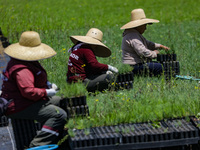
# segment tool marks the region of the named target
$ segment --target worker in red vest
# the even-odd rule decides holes
[[[87,87],[88,92],[93,92],[97,90],[100,91],[107,89],[110,83],[114,81],[114,77],[113,73],[117,73],[118,69],[110,65],[99,63],[96,58],[96,56],[101,57],[108,57],[112,54],[111,53],[110,49],[102,43],[103,34],[99,29],[95,28],[91,28],[86,35],[87,36],[71,36],[70,38],[74,45],[69,51],[71,53],[69,57],[68,63],[67,82],[71,83],[72,82],[82,81]]]
[[[8,106],[6,113],[7,116],[12,119],[27,119],[36,120],[42,124],[42,128],[38,135],[34,138],[30,144],[30,148],[31,147],[50,144],[57,143],[59,135],[62,131],[66,122],[67,115],[65,111],[58,106],[61,98],[55,95],[57,91],[57,87],[55,84],[51,84],[47,79],[47,74],[45,70],[38,61],[44,59],[49,58],[57,54],[50,46],[49,46],[41,42],[40,37],[38,33],[33,31],[27,31],[23,32],[20,38],[19,43],[12,44],[3,51],[11,58],[7,65],[6,69],[3,73],[3,79],[2,92],[1,97],[11,101]]]

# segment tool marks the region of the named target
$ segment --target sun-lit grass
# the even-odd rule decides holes
[[[130,20],[130,13],[132,9],[141,8],[145,10],[147,17],[160,20],[160,23],[147,26],[147,30],[144,35],[149,40],[171,47],[175,52],[180,63],[180,67],[181,75],[190,75],[200,78],[200,63],[199,59],[200,53],[199,46],[200,48],[200,9],[195,9],[200,7],[200,0],[131,0],[80,0],[61,0],[57,1],[53,0],[0,0],[0,26],[5,35],[11,43],[18,42],[21,32],[28,30],[33,30],[39,32],[43,43],[48,44],[56,50],[57,54],[55,57],[40,61],[47,71],[48,75],[50,81],[56,83],[60,88],[65,89],[67,68],[67,63],[69,55],[68,49],[73,45],[69,38],[72,35],[85,35],[90,28],[95,27],[103,31],[103,43],[111,49],[112,55],[108,58],[97,58],[99,62],[112,65],[120,69],[121,61],[121,44],[123,31],[119,28]],[[200,89],[199,84],[195,81],[172,80],[169,84],[162,78],[135,78],[134,81],[133,89],[129,90],[113,91],[108,91],[103,93],[99,93],[95,96],[87,95],[87,100],[90,111],[90,117],[83,119],[79,118],[75,121],[69,121],[69,126],[83,128],[90,126],[95,126],[115,124],[126,122],[140,122],[152,120],[157,120],[165,118],[185,116],[190,115],[194,115],[198,113],[200,108],[199,99],[199,93]],[[66,89],[70,94],[70,89]]]
[[[148,78],[137,78],[135,83],[133,89],[129,90],[113,91],[108,91],[102,94],[95,96],[87,96],[87,102],[90,108],[90,116],[86,118],[80,119],[75,118],[73,122],[77,128],[87,128],[92,126],[115,125],[121,123],[130,123],[143,122],[156,121],[169,118],[186,117],[186,116],[197,115],[200,109],[200,104],[199,97],[200,87],[198,83],[194,81],[174,80],[167,83],[164,79]]]

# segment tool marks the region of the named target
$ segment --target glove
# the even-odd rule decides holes
[[[55,91],[59,90],[56,84],[53,83],[52,85],[52,89],[57,90]]]
[[[106,74],[114,74],[112,72],[108,70],[107,72],[106,70]]]
[[[58,92],[54,89],[52,88],[50,89],[46,89],[47,96],[49,97],[53,96]]]
[[[52,83],[51,86],[51,88],[50,89],[46,89],[47,95],[48,97],[53,96],[57,93],[59,89],[58,88],[56,84]]]
[[[112,71],[113,72],[118,73],[118,69],[117,68],[110,65],[108,65],[108,70]]]

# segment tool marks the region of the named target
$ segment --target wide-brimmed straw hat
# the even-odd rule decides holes
[[[119,29],[128,29],[133,28],[146,24],[154,23],[158,23],[160,21],[158,20],[146,18],[146,16],[143,9],[134,9],[133,11],[132,9],[131,16],[131,21],[126,24]]]
[[[44,59],[49,58],[57,54],[56,53],[50,46],[49,46],[43,43],[41,43],[40,37],[38,33],[34,31],[26,31],[22,33],[20,38],[19,43],[12,44],[5,49],[4,52],[11,57],[15,58],[16,59],[28,61],[35,61]]]
[[[95,28],[91,28],[87,33],[86,36],[72,36],[70,37],[71,41],[75,44],[77,44],[78,40],[80,42],[86,43],[91,45],[95,45],[95,48],[93,48],[93,53],[94,51],[95,56],[102,57],[109,57],[111,55],[111,51],[110,50],[107,46],[102,43],[103,33],[99,29]]]

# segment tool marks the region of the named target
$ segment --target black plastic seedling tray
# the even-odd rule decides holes
[[[80,105],[82,106],[71,107],[67,107],[66,111],[65,109],[64,109],[67,113],[68,114],[68,118],[78,117],[82,117],[89,116],[89,109],[88,105]]]
[[[134,80],[133,73],[131,72],[127,72],[129,73],[118,74],[117,78],[117,82],[122,82],[133,81]]]
[[[84,105],[88,104],[86,102],[86,96],[79,96],[81,97],[76,97],[66,98],[61,100],[60,105],[61,108],[72,107],[83,105]]]
[[[177,58],[176,54],[158,54],[157,57],[157,61],[161,62],[170,61],[176,61],[177,59]]]
[[[154,124],[152,123],[125,124],[114,126],[108,126],[92,128],[88,129],[87,135],[84,134],[84,130],[76,130],[75,135],[71,140],[73,144],[73,149],[76,150],[114,150],[118,149],[122,150],[129,149],[138,149],[153,148],[157,148],[177,146],[182,146],[190,144],[197,144],[199,140],[199,129],[194,126],[192,122],[189,122],[184,119],[171,119],[173,120],[160,121],[158,125],[159,127],[155,128]]]
[[[89,114],[89,108],[87,104],[86,97],[87,96],[81,96],[79,97],[74,97],[62,99],[60,103],[60,107],[66,111],[68,115],[68,118],[78,117],[83,116],[81,117],[88,116]]]
[[[127,72],[129,73],[118,74],[117,77],[115,85],[115,90],[127,89],[131,89],[133,88],[133,84],[134,80],[133,72]]]
[[[37,130],[39,130],[40,126],[35,123],[34,120],[29,120],[15,119],[11,119],[14,135],[17,149],[18,150],[22,150],[26,148],[28,148],[30,143],[37,133]]]

